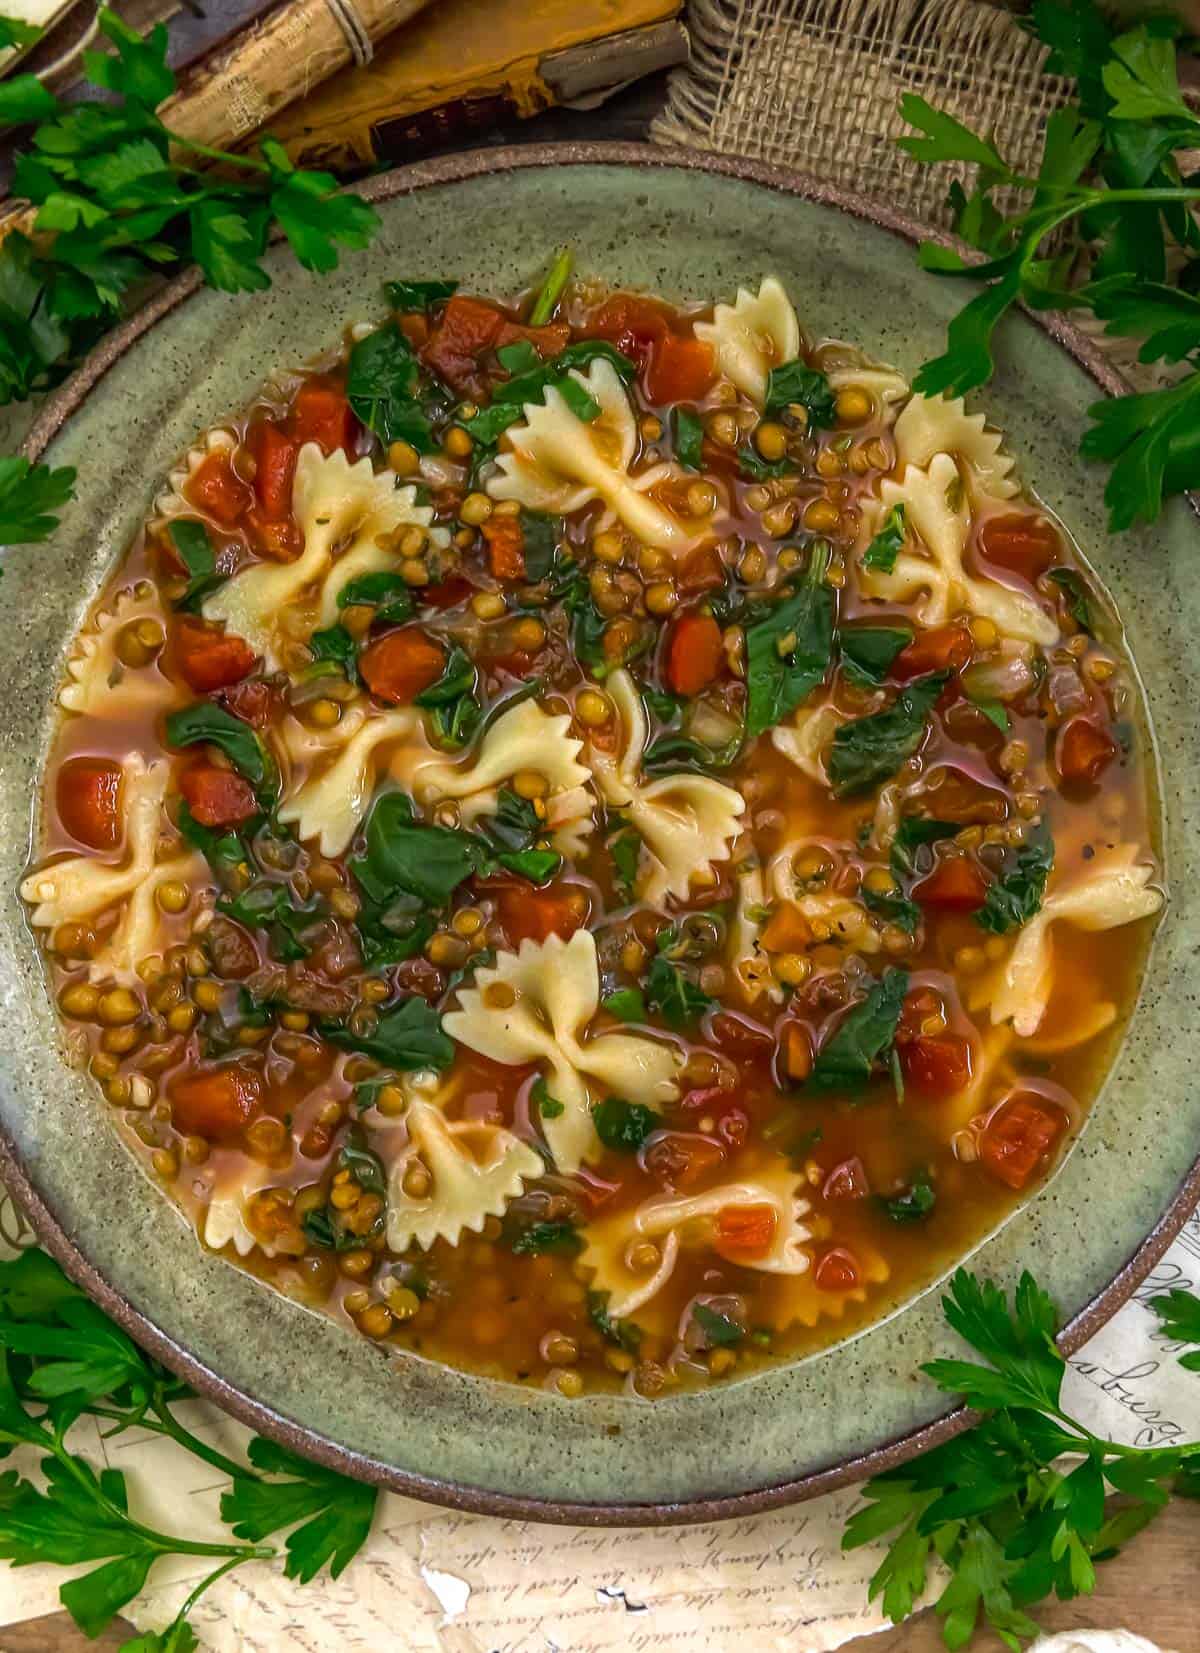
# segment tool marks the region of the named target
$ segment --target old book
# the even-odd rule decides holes
[[[440,0],[435,7],[389,37],[368,66],[343,69],[270,124],[296,163],[354,172],[386,160],[404,159],[440,143],[465,141],[512,115],[529,116],[551,106],[599,93],[687,58],[687,38],[679,18],[680,0]]]

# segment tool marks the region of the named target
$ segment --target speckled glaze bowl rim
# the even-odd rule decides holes
[[[586,1504],[503,1494],[411,1473],[344,1446],[249,1397],[171,1338],[113,1287],[85,1257],[42,1199],[8,1133],[0,1126],[0,1175],[29,1217],[41,1244],[112,1319],[156,1358],[243,1423],[304,1456],[359,1479],[442,1506],[498,1517],[599,1527],[702,1523],[748,1516],[805,1500],[892,1468],[970,1427],[976,1416],[964,1407],[831,1467],[770,1486],[712,1498],[670,1502]],[[548,167],[591,166],[693,170],[747,182],[864,220],[913,244],[928,239],[973,257],[961,242],[874,201],[804,175],[743,158],[633,143],[565,143],[499,147],[423,161],[392,171],[357,187],[356,193],[375,203],[495,173]],[[199,271],[190,268],[104,339],[74,375],[48,400],[20,450],[34,461],[130,346],[202,287]],[[1164,1214],[1113,1278],[1064,1328],[1058,1344],[1066,1356],[1075,1352],[1117,1311],[1154,1267],[1200,1198],[1200,1160],[1197,1156]],[[1056,314],[1030,313],[1027,318],[1069,354],[1107,395],[1122,395],[1128,387],[1091,341]],[[1188,498],[1199,517],[1200,498]]]

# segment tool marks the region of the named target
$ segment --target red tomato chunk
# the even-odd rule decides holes
[[[442,648],[417,627],[406,627],[388,633],[369,645],[359,658],[359,672],[373,695],[390,704],[407,704],[442,676],[446,657]]]
[[[931,873],[915,885],[912,895],[919,903],[949,911],[968,912],[976,910],[984,904],[989,881],[977,864],[964,855],[950,856],[942,855]]]
[[[857,1259],[852,1251],[844,1247],[834,1247],[824,1252],[817,1263],[814,1272],[814,1282],[820,1290],[828,1292],[846,1292],[854,1289],[859,1284],[859,1271]]]
[[[670,687],[675,694],[694,696],[715,681],[723,668],[724,656],[720,627],[710,615],[685,615],[673,628],[668,646],[667,676]]]
[[[1094,721],[1086,716],[1077,716],[1070,719],[1059,732],[1056,745],[1056,763],[1062,779],[1070,785],[1093,785],[1117,755],[1118,747],[1109,734]]]
[[[250,487],[234,473],[229,453],[217,452],[209,455],[192,474],[184,488],[184,494],[192,504],[224,526],[232,526],[250,506],[253,498]]]
[[[289,434],[298,446],[314,441],[327,456],[340,448],[351,458],[358,423],[344,392],[334,386],[311,380],[300,386],[288,420]]]
[[[115,849],[120,840],[120,808],[122,773],[121,765],[109,759],[82,757],[68,761],[59,771],[56,787],[56,805],[61,824],[78,842],[97,850]]]
[[[981,530],[979,541],[980,550],[989,562],[1012,572],[1032,583],[1057,560],[1061,547],[1058,534],[1046,519],[1022,513],[1014,513],[989,518]]]
[[[227,828],[242,824],[257,814],[259,808],[253,789],[245,779],[232,771],[205,764],[199,764],[186,769],[180,777],[180,790],[194,818],[203,825],[212,828]]]
[[[1019,1094],[1004,1102],[989,1116],[980,1139],[980,1158],[985,1167],[998,1179],[1014,1190],[1021,1190],[1035,1171],[1041,1168],[1065,1132],[1067,1121],[1061,1110],[1033,1095]]]
[[[902,1073],[906,1085],[922,1096],[932,1099],[944,1099],[959,1093],[970,1083],[972,1069],[971,1043],[964,1036],[948,1033],[929,1036],[921,1035],[897,1046]]]
[[[220,1140],[232,1137],[246,1125],[259,1109],[262,1089],[260,1077],[254,1072],[236,1063],[198,1070],[181,1075],[172,1082],[169,1092],[175,1126],[186,1135],[197,1136],[210,1140]]]
[[[193,617],[183,615],[178,622],[175,635],[175,653],[180,671],[191,688],[199,693],[207,693],[230,686],[248,676],[257,664],[258,656],[242,639]]]

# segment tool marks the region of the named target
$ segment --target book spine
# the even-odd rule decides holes
[[[285,145],[294,164],[350,172],[385,163],[407,161],[450,145],[463,146],[510,120],[529,118],[545,109],[585,97],[592,100],[645,75],[686,62],[689,50],[687,33],[680,22],[672,20],[548,54],[536,61],[511,64],[506,86],[477,96],[465,96],[383,120],[376,118],[331,140],[315,128],[289,139]]]

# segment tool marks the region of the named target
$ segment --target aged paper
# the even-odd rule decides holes
[[[591,1530],[462,1515],[389,1494],[382,1499],[371,1541],[340,1578],[296,1587],[271,1564],[249,1565],[217,1584],[191,1616],[209,1653],[327,1653],[403,1646],[405,1653],[741,1653],[821,1653],[884,1624],[865,1598],[881,1549],[842,1554],[839,1537],[858,1496],[852,1487],[800,1506],[748,1520],[659,1530]],[[1200,1376],[1183,1370],[1144,1302],[1159,1291],[1200,1283],[1200,1216],[1194,1215],[1142,1288],[1070,1364],[1066,1405],[1096,1432],[1127,1443],[1157,1445],[1200,1435]],[[88,1423],[78,1443],[91,1457],[128,1473],[134,1508],[155,1524],[199,1538],[216,1536],[221,1477],[158,1437],[133,1431],[108,1442]],[[62,1569],[35,1567],[0,1574],[0,1625],[57,1610]],[[191,1563],[163,1564],[127,1615],[142,1628],[164,1627],[202,1572]],[[206,1402],[196,1400],[183,1412],[188,1425],[235,1456],[247,1432]],[[10,1201],[0,1199],[0,1247],[30,1238]]]

